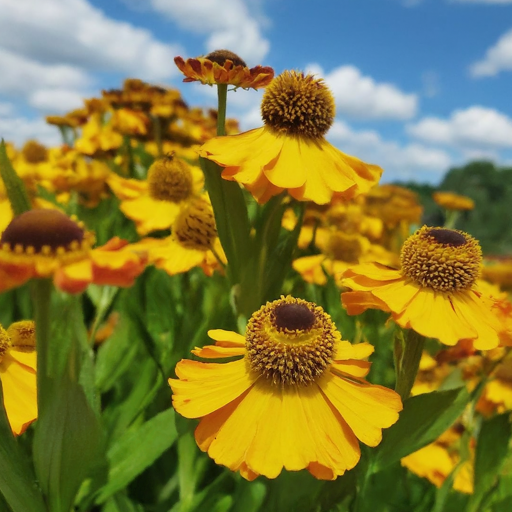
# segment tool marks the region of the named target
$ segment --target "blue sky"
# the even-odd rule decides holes
[[[437,183],[450,166],[461,165],[474,158],[490,159],[501,165],[512,165],[512,0],[0,0],[0,136],[20,144],[28,138],[38,138],[49,145],[59,143],[58,131],[44,123],[44,115],[62,112],[79,106],[82,97],[98,95],[101,89],[118,88],[125,77],[138,77],[151,82],[179,88],[189,105],[210,107],[215,105],[215,89],[197,84],[184,84],[173,62],[173,56],[193,57],[224,47],[238,53],[250,65],[271,65],[278,73],[286,69],[307,70],[325,78],[337,101],[337,118],[327,137],[340,149],[385,168],[384,181],[399,179]],[[240,90],[229,95],[228,114],[238,118],[245,130],[259,125],[260,92]]]

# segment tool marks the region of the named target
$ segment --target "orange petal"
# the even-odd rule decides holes
[[[237,333],[232,331],[228,331],[220,329],[213,329],[208,331],[208,336],[214,340],[221,343],[216,343],[216,345],[228,347],[245,347],[245,337]]]
[[[384,302],[377,298],[369,291],[354,291],[352,292],[345,292],[341,294],[341,299],[342,303],[349,315],[358,315],[369,309],[379,309],[388,312],[390,311],[388,307]]]

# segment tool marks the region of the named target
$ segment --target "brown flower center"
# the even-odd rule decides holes
[[[234,66],[240,66],[247,67],[246,62],[236,54],[228,50],[223,49],[219,50],[216,50],[206,55],[204,58],[216,63],[224,67],[226,60],[231,60]]]
[[[332,361],[336,343],[341,337],[330,317],[322,308],[313,303],[287,296],[278,300],[269,302],[253,314],[247,325],[246,337],[247,357],[251,369],[257,372],[275,384],[288,385],[308,385],[314,382],[328,367]]]
[[[317,140],[324,136],[331,126],[334,120],[335,112],[334,98],[322,79],[317,79],[313,76],[293,71],[285,71],[271,82],[265,92],[261,105],[261,111],[264,122],[276,132],[288,135],[294,135],[313,140]]]
[[[212,249],[217,233],[213,209],[207,201],[199,197],[187,205],[180,213],[176,219],[172,229],[175,239],[185,248],[205,251]]]
[[[413,281],[423,287],[428,287],[437,291],[450,292],[471,289],[479,275],[482,261],[481,248],[476,240],[468,234],[461,231],[424,226],[405,241],[401,253],[402,273]]]
[[[151,166],[148,172],[148,183],[150,195],[155,199],[177,203],[190,197],[193,191],[193,179],[191,170],[186,163],[171,153],[163,158],[156,160]]]
[[[58,210],[42,209],[35,209],[23,213],[13,219],[2,234],[0,242],[3,248],[5,244],[13,251],[18,247],[25,251],[30,248],[37,253],[42,252],[44,247],[46,251],[55,252],[60,248],[71,250],[78,248],[84,239],[85,233],[83,227]]]

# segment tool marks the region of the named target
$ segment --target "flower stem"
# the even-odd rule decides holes
[[[395,390],[400,396],[403,401],[409,398],[419,367],[425,341],[424,337],[411,329],[405,330],[397,328],[394,344],[394,351],[396,374],[396,381]]]
[[[217,136],[222,136],[226,135],[225,124],[226,116],[227,94],[227,84],[217,84],[218,103],[217,126]]]
[[[49,386],[49,361],[51,320],[50,315],[52,284],[51,280],[47,279],[38,279],[31,282],[31,292],[36,330],[37,371],[37,391],[39,415],[40,416],[48,398]]]

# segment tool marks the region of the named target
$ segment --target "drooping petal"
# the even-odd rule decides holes
[[[365,359],[369,357],[375,350],[374,346],[366,342],[362,343],[353,344],[344,340],[342,340],[336,344],[336,350],[335,354],[333,358],[335,361],[355,359]]]
[[[195,347],[192,351],[193,354],[199,357],[208,358],[206,359],[215,358],[224,358],[237,356],[241,356],[245,355],[246,351],[245,347],[235,347],[233,346],[229,347],[217,345],[209,345],[202,347]]]
[[[9,350],[2,357],[0,364],[0,376],[3,388],[4,404],[8,419],[14,434],[19,435],[24,432],[29,425],[37,418],[37,401],[36,374],[32,367],[35,367],[36,354],[33,352],[23,357],[25,364],[20,364],[11,355]]]
[[[442,343],[452,346],[462,339],[475,339],[477,336],[477,332],[470,322],[466,321],[464,317],[455,311],[450,300],[450,295],[441,292],[437,292],[427,288],[420,290],[402,313],[398,315],[393,315],[394,320],[402,327],[412,329],[424,336],[439,339]]]
[[[395,313],[401,313],[408,305],[412,300],[422,289],[421,287],[415,284],[399,280],[375,288],[372,292],[372,294],[386,304],[391,311]]]
[[[207,332],[209,337],[216,341],[218,346],[233,347],[245,347],[245,337],[237,333],[232,331],[228,331],[221,329],[212,329]]]
[[[383,311],[390,312],[389,307],[382,301],[376,297],[369,291],[354,291],[350,292],[345,292],[341,294],[342,303],[349,315],[358,315],[369,309],[379,309]]]
[[[330,372],[319,379],[318,384],[328,399],[347,423],[358,439],[369,446],[375,446],[380,443],[382,436],[382,429],[390,426],[398,420],[398,412],[403,408],[399,395],[390,389],[375,385],[368,384],[364,381],[359,382],[342,378]]]
[[[479,350],[489,350],[498,346],[500,340],[499,335],[501,328],[500,322],[494,313],[493,308],[494,303],[491,299],[472,291],[465,293],[453,293],[451,296],[451,302],[457,316],[462,318],[466,323],[470,324],[476,332],[476,336],[473,343],[475,348]]]
[[[308,176],[308,172],[307,167],[303,153],[307,153],[308,148],[307,143],[302,142],[299,138],[282,137],[283,141],[281,150],[277,158],[271,164],[264,167],[264,173],[268,180],[277,187],[288,188],[295,188],[303,186]]]
[[[349,359],[341,362],[335,362],[331,363],[331,368],[336,370],[336,371],[349,376],[353,376],[359,378],[365,377],[369,372],[371,367],[371,363],[366,361],[354,360]]]
[[[222,364],[206,363],[188,360],[181,360],[176,367],[176,373],[179,379],[169,379],[169,383],[173,391],[173,405],[178,412],[187,418],[196,418],[207,415],[234,400],[243,393],[258,379],[258,375],[248,371],[247,363],[245,359]]]

